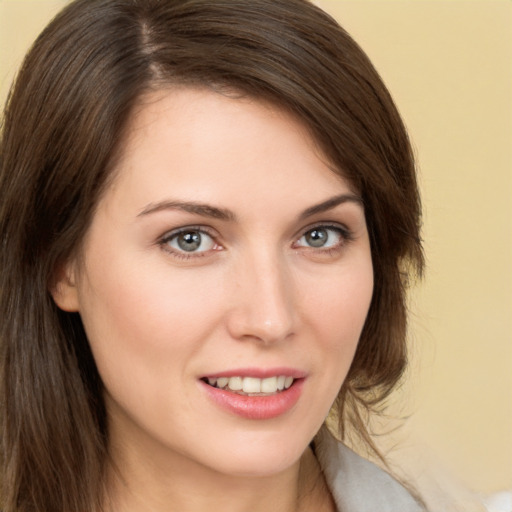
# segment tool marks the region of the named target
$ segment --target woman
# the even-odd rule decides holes
[[[1,146],[1,187],[2,441],[3,511],[273,510],[284,511],[311,510],[420,510],[420,505],[391,477],[334,440],[323,425],[330,410],[338,417],[341,438],[354,431],[372,446],[363,415],[378,406],[398,382],[406,364],[404,303],[407,273],[422,272],[422,256],[419,238],[420,209],[412,155],[405,129],[385,87],[363,52],[328,15],[304,0],[76,0],[63,10],[42,34],[26,58],[6,107]]]

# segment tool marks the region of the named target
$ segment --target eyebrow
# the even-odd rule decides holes
[[[363,202],[362,198],[355,194],[341,194],[328,199],[321,203],[310,207],[300,214],[299,218],[304,219],[320,213],[323,213],[331,210],[341,204],[349,202],[354,202],[363,207]]]
[[[236,217],[234,213],[229,210],[212,206],[207,204],[187,201],[163,201],[156,203],[152,203],[146,206],[138,215],[138,217],[147,215],[164,210],[179,210],[198,215],[228,221],[235,221]]]
[[[181,201],[166,200],[156,203],[150,203],[136,216],[139,217],[166,210],[179,210],[198,215],[226,221],[236,221],[236,215],[230,210],[213,206],[208,204],[189,201]],[[328,199],[316,205],[311,206],[305,210],[299,215],[299,219],[302,220],[311,216],[331,210],[341,204],[348,202],[353,202],[363,206],[363,202],[361,198],[354,194],[341,194]]]

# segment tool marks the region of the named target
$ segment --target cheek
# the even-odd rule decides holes
[[[371,262],[364,253],[360,259],[356,258],[323,276],[320,282],[309,279],[309,293],[303,295],[302,306],[302,317],[305,321],[305,340],[302,346],[304,352],[303,357],[310,361],[312,371],[310,381],[312,385],[307,390],[308,405],[305,413],[311,422],[310,436],[314,436],[327,416],[345,380],[352,362],[367,315],[373,292],[373,272]]]
[[[360,264],[351,266],[346,272],[341,272],[322,288],[317,288],[310,294],[309,303],[309,317],[316,332],[316,339],[324,362],[326,386],[332,388],[336,395],[343,382],[351,364],[362,332],[373,295],[373,271],[371,263],[367,258],[361,258]]]
[[[324,281],[323,286],[316,286],[310,285],[308,296],[308,308],[312,319],[316,319],[317,327],[325,332],[324,340],[339,340],[338,346],[342,346],[344,342],[357,343],[367,315],[373,294],[373,271],[371,263],[367,258],[362,258],[357,263],[338,272],[334,272],[330,279]]]
[[[141,383],[148,381],[147,376],[161,377],[167,383],[174,377],[179,378],[187,371],[187,360],[205,341],[221,314],[220,307],[222,301],[219,296],[223,292],[217,287],[209,287],[203,276],[196,276],[192,279],[188,273],[171,273],[168,268],[118,261],[113,265],[97,265],[90,270],[83,284],[81,298],[81,315],[99,371],[107,387],[110,380],[122,377]]]

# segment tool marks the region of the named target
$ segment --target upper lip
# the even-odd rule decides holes
[[[277,376],[289,376],[297,379],[306,377],[306,372],[295,368],[285,367],[259,368],[254,367],[250,368],[240,368],[225,370],[204,375],[200,378],[243,377],[250,377],[262,379]]]

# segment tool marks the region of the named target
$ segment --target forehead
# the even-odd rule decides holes
[[[245,96],[221,94],[208,89],[183,87],[158,90],[144,96],[135,108],[129,121],[114,169],[116,189],[125,185],[137,190],[138,195],[173,192],[187,199],[210,200],[214,194],[219,201],[230,202],[237,195],[264,196],[271,200],[282,200],[284,195],[294,194],[296,201],[321,199],[333,191],[351,191],[350,185],[335,170],[318,146],[303,123],[286,111],[273,104]]]

